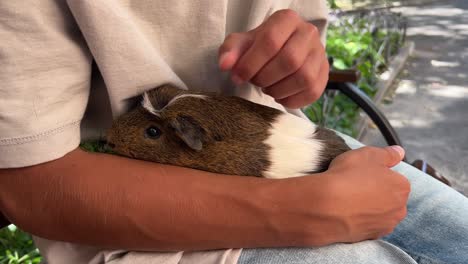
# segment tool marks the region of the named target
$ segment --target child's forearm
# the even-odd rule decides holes
[[[250,247],[320,246],[338,242],[353,242],[380,237],[389,234],[406,215],[406,203],[411,188],[407,179],[388,168],[402,160],[403,155],[392,148],[381,149],[367,147],[345,153],[334,161],[327,172],[308,176],[275,180],[253,177],[220,175],[179,167],[168,166],[103,154],[93,154],[77,150],[58,160],[40,165],[21,169],[0,170],[0,210],[13,222],[30,233],[53,240],[61,240],[103,247],[142,250],[193,250]]]
[[[80,150],[76,150],[59,160],[28,168],[0,171],[1,195],[1,208],[10,219],[25,230],[39,236],[55,240],[61,240],[105,247],[141,250],[179,250],[242,247],[285,246],[290,240],[279,234],[278,227],[269,224],[270,213],[278,214],[277,210],[271,210],[277,198],[285,200],[275,193],[281,189],[278,185],[279,181],[250,177],[226,176],[178,167],[167,166],[109,155],[87,153]],[[287,189],[280,192],[287,193]]]

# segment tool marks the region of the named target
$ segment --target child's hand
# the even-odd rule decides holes
[[[393,230],[406,215],[406,206],[410,190],[410,183],[405,177],[390,169],[401,161],[404,156],[404,150],[399,147],[378,148],[374,147],[365,147],[347,152],[337,157],[331,164],[327,173],[331,188],[330,195],[334,198],[330,200],[329,210],[336,213],[338,221],[342,223],[344,236],[338,241],[347,242],[354,242],[366,239],[375,239],[391,233]]]
[[[250,82],[262,88],[265,93],[270,95],[279,103],[290,108],[299,108],[311,103],[319,98],[324,91],[328,78],[329,66],[324,47],[321,42],[318,29],[313,25],[302,19],[298,14],[291,10],[280,10],[269,17],[266,21],[256,28],[247,32],[229,34],[219,49],[219,65],[222,70],[230,70],[233,82],[238,85],[246,82]]]

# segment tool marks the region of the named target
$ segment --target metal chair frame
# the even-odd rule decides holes
[[[331,90],[338,90],[349,98],[360,107],[359,108],[363,110],[376,125],[385,139],[388,145],[398,145],[402,146],[402,143],[398,136],[398,135],[386,117],[373,101],[362,91],[355,85],[359,78],[359,73],[354,70],[332,70],[330,73],[329,80],[326,89]]]

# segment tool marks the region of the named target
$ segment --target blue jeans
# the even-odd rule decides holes
[[[373,263],[377,264],[392,263],[415,263],[426,264],[445,263],[468,264],[468,199],[461,194],[411,166],[403,162],[393,168],[408,178],[412,188],[408,203],[408,215],[397,227],[393,233],[377,241],[368,241],[352,244],[338,244],[316,248],[243,249],[238,264],[288,264],[337,263],[342,264],[353,263],[368,264]],[[362,144],[348,136],[343,136],[349,145],[353,148],[360,148]]]

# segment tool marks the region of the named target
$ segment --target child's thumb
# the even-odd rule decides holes
[[[221,70],[226,71],[231,70],[243,54],[248,50],[251,45],[253,41],[253,36],[248,32],[243,33],[233,33],[228,36],[220,47],[219,50],[219,59],[218,63]]]

